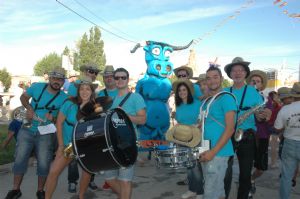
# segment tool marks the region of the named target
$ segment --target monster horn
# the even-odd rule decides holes
[[[176,46],[168,45],[173,48],[174,51],[179,50],[181,50],[189,48],[190,46],[193,42],[193,40],[192,40],[189,42],[190,43],[185,46]]]

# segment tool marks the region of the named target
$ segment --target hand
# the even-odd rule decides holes
[[[208,151],[205,151],[199,155],[199,161],[201,162],[205,162],[210,161],[215,157],[215,153],[211,150],[206,150]]]
[[[47,120],[52,121],[54,120],[54,118],[52,114],[50,113],[46,113],[46,115],[45,116]]]
[[[34,116],[34,114],[35,114],[33,109],[31,108],[30,108],[26,110],[26,118],[30,120],[32,120]]]

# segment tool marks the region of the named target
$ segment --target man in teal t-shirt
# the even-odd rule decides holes
[[[53,158],[54,149],[55,127],[54,128],[55,119],[62,104],[67,97],[65,93],[61,89],[64,83],[65,77],[65,70],[62,68],[57,68],[49,73],[49,83],[41,82],[32,84],[20,97],[22,105],[27,109],[27,117],[30,122],[26,125],[25,123],[20,130],[18,136],[18,141],[16,146],[15,161],[13,168],[14,176],[13,190],[9,191],[6,198],[17,198],[22,195],[20,188],[23,177],[27,170],[28,161],[33,149],[38,162],[37,166],[38,186],[36,194],[37,198],[40,199],[45,198],[44,186],[49,170],[51,162]],[[30,104],[30,99],[32,99]]]
[[[105,86],[105,89],[101,90],[98,94],[98,96],[107,96],[112,97],[113,100],[117,95],[118,93],[118,89],[116,87],[115,81],[113,77],[114,67],[111,65],[107,65],[108,66],[105,66],[103,74],[102,72],[103,77],[103,81]]]

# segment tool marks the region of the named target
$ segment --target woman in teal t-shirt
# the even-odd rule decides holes
[[[73,159],[64,156],[64,150],[67,145],[71,143],[72,135],[76,122],[83,117],[82,113],[77,109],[82,109],[87,103],[91,102],[95,102],[95,89],[97,88],[97,84],[93,84],[91,78],[85,77],[77,83],[75,85],[77,88],[78,97],[72,97],[63,104],[59,112],[56,124],[57,130],[58,149],[57,150],[55,159],[51,167],[46,183],[46,199],[50,199],[56,187],[59,175],[61,174],[64,169]],[[79,197],[81,199],[83,199],[83,196],[87,189],[91,176],[90,174],[83,170],[80,184]]]

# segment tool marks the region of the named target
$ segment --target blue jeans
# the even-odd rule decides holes
[[[224,179],[226,171],[228,165],[228,161],[229,157],[221,157],[215,156],[211,161],[203,163],[203,171],[205,179],[204,192],[204,199],[218,199],[221,197],[225,197],[224,183]]]
[[[31,154],[34,149],[37,160],[37,175],[39,176],[46,177],[48,174],[51,162],[53,159],[53,152],[54,148],[53,142],[55,134],[40,135],[39,132],[33,132],[25,128],[21,128],[18,135],[18,140],[16,145],[15,156],[15,160],[13,168],[14,175],[23,175],[27,172],[28,161]]]
[[[131,165],[131,166],[124,168],[123,168],[112,170],[105,171],[105,178],[106,180],[110,180],[117,179],[121,181],[127,181],[131,182],[133,180],[134,174],[134,165]]]
[[[292,185],[292,181],[291,181],[294,175],[295,170],[297,166],[300,161],[300,152],[299,154],[300,148],[300,141],[293,140],[285,138],[282,151],[281,160],[281,168],[280,189],[280,198],[282,199],[286,199],[290,198],[290,194]]]
[[[204,181],[202,169],[201,164],[197,161],[196,165],[194,167],[190,168],[187,169],[188,186],[190,191],[197,193],[197,195],[202,195],[204,192]]]

